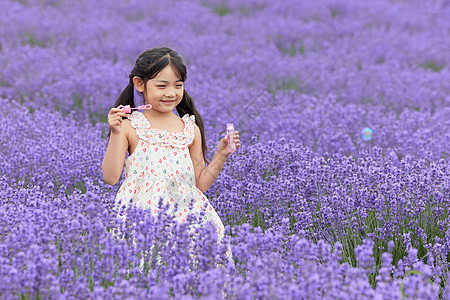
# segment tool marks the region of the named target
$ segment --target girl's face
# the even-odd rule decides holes
[[[152,110],[156,110],[162,112],[172,112],[175,107],[180,103],[183,96],[184,84],[172,69],[173,68],[169,65],[161,71],[157,76],[146,83],[144,89],[144,82],[137,76],[133,81],[137,90],[142,93],[143,93],[146,104],[152,104]]]

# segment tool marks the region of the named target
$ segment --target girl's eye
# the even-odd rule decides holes
[[[177,85],[177,87],[181,88],[183,86],[181,85]]]
[[[157,85],[157,87],[164,88],[166,86],[162,85]]]

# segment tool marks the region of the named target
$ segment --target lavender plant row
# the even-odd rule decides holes
[[[223,132],[223,124],[232,120],[241,131],[243,139],[249,139],[258,132],[263,140],[276,140],[281,137],[293,138],[320,153],[337,152],[356,155],[367,147],[378,146],[386,153],[395,148],[403,155],[409,154],[421,159],[429,150],[435,159],[448,158],[449,136],[449,54],[444,41],[449,40],[450,7],[446,1],[406,2],[379,0],[370,2],[321,0],[310,4],[298,0],[266,1],[210,0],[168,2],[135,0],[126,2],[116,1],[21,1],[5,0],[0,5],[5,14],[0,21],[0,97],[18,100],[33,108],[42,105],[67,113],[75,109],[74,118],[83,121],[104,121],[106,113],[125,85],[134,60],[141,51],[156,46],[167,45],[179,51],[185,58],[189,72],[186,88],[194,97],[207,126],[207,134],[214,136]],[[360,137],[363,127],[371,127],[374,132],[370,145]]]
[[[229,221],[248,222],[263,228],[276,228],[282,218],[289,218],[292,232],[304,231],[309,240],[323,240],[333,243],[340,240],[350,258],[353,254],[352,243],[359,243],[365,238],[371,238],[380,252],[386,249],[388,241],[392,240],[396,241],[399,258],[406,250],[405,238],[412,237],[412,242],[423,259],[430,252],[442,258],[443,268],[447,268],[448,240],[448,221],[450,186],[450,170],[448,161],[426,159],[412,160],[410,156],[400,159],[394,151],[384,158],[379,147],[363,152],[359,158],[343,156],[338,154],[317,156],[310,150],[292,141],[281,140],[269,143],[269,147],[261,143],[256,143],[242,148],[243,155],[233,157],[224,173],[219,176],[216,184],[207,192],[215,197],[215,205]]]
[[[102,205],[103,199],[94,193],[63,195],[57,198],[40,196],[40,192],[45,194],[49,191],[41,187],[14,189],[3,175],[0,179],[0,212],[2,225],[0,251],[0,295],[4,298],[90,298],[94,299],[117,298],[147,299],[152,298],[215,299],[223,297],[242,299],[268,298],[289,299],[312,299],[356,297],[360,299],[401,299],[405,296],[422,299],[436,299],[439,294],[440,272],[435,266],[433,256],[429,256],[426,264],[417,258],[417,250],[411,247],[397,268],[392,266],[392,249],[383,253],[381,265],[377,267],[373,255],[373,241],[367,240],[355,248],[356,266],[342,260],[343,246],[338,242],[332,246],[321,240],[317,244],[307,240],[302,233],[289,234],[289,219],[284,218],[277,230],[268,230],[264,235],[260,228],[253,229],[248,223],[234,227],[234,236],[224,239],[232,243],[236,264],[227,264],[224,255],[226,248],[217,242],[214,226],[210,224],[200,229],[199,239],[195,241],[196,264],[189,257],[189,238],[187,227],[196,215],[190,215],[188,222],[181,225],[165,214],[160,214],[157,220],[147,211],[129,209],[127,223],[123,224]],[[117,239],[112,239],[111,231],[127,233]],[[377,288],[372,288],[367,276],[372,276]],[[168,232],[173,233],[177,238],[168,239]],[[147,249],[159,249],[153,253]]]

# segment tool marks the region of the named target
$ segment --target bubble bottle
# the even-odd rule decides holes
[[[229,153],[234,153],[236,150],[236,146],[234,142],[234,127],[233,123],[227,123],[227,128],[226,126],[228,138],[228,150],[231,152]]]

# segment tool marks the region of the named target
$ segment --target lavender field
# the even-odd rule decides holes
[[[0,5],[0,125],[0,299],[284,299],[450,299],[450,1],[351,0],[182,0],[178,1],[132,0],[1,0]],[[172,47],[183,56],[189,73],[185,85],[204,119],[209,161],[213,156],[229,122],[233,122],[240,135],[241,147],[230,156],[215,183],[205,193],[225,225],[235,264],[226,264],[224,245],[217,242],[214,226],[203,227],[196,245],[197,264],[189,259],[187,224],[180,224],[162,214],[156,219],[147,211],[132,208],[125,224],[111,211],[120,182],[112,187],[103,181],[101,167],[107,144],[107,113],[128,81],[128,75],[138,55],[147,49],[162,46]],[[123,240],[113,238],[116,232],[125,233]],[[171,231],[178,239],[168,239]],[[139,267],[144,252],[145,264]]]

